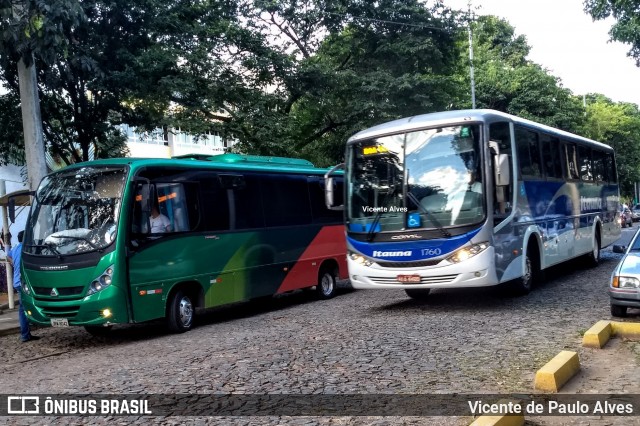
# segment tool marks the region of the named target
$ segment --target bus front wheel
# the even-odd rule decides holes
[[[181,333],[190,330],[193,325],[194,315],[195,311],[190,297],[181,290],[177,290],[173,295],[170,301],[168,312],[167,321],[168,328],[173,332]]]
[[[527,253],[524,260],[525,264],[523,276],[515,280],[514,284],[513,289],[516,295],[526,295],[531,291],[533,286],[534,278],[535,270],[534,272],[535,265],[528,253]]]

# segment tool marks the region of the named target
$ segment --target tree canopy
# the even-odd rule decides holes
[[[607,18],[612,17],[616,20],[609,33],[612,39],[624,43],[632,45],[628,54],[636,60],[636,64],[640,66],[640,14],[637,13],[640,8],[640,0],[627,0],[623,1],[615,0],[585,0],[584,4],[586,12],[591,15],[594,20],[603,20]]]
[[[23,156],[16,63],[19,58],[36,61],[44,132],[50,153],[67,164],[88,159],[91,151],[99,158],[126,154],[125,139],[116,126],[122,123],[144,130],[177,129],[198,135],[215,133],[238,142],[236,149],[249,154],[301,156],[323,166],[340,162],[347,137],[374,124],[400,117],[436,111],[471,107],[466,14],[449,10],[441,1],[391,0],[368,2],[357,0],[211,0],[195,2],[184,0],[0,0],[0,82],[9,92],[0,97],[0,161],[21,162]],[[472,23],[477,107],[500,110],[609,143],[630,156],[619,162],[621,179],[627,183],[639,178],[636,154],[638,110],[631,105],[614,103],[599,95],[590,96],[586,107],[547,70],[527,59],[531,46],[506,20],[491,16],[480,16]],[[584,6],[597,19],[613,15],[624,30],[611,31],[614,37],[627,42],[635,32],[634,2],[588,0]]]

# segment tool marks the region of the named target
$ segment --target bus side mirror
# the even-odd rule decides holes
[[[149,214],[151,211],[151,195],[154,191],[154,185],[150,184],[142,184],[140,189],[141,199],[141,212]]]
[[[11,223],[15,223],[15,199],[13,198],[9,198],[7,205],[8,209],[8,216]]]
[[[335,166],[326,173],[324,177],[325,179],[325,202],[327,209],[339,211],[344,209],[344,205],[336,206],[335,203],[335,192],[336,184],[333,177],[329,176],[336,170],[342,168],[345,164],[340,164]]]
[[[494,178],[496,186],[501,187],[508,186],[510,182],[510,177],[509,160],[507,154],[497,154],[493,156],[494,162]]]

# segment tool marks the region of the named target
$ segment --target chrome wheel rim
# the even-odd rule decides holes
[[[179,315],[181,324],[185,327],[190,326],[193,319],[193,308],[190,299],[185,296],[180,300],[179,307]]]
[[[332,276],[327,273],[325,273],[322,278],[320,283],[322,294],[326,296],[330,294],[333,290],[334,285]]]

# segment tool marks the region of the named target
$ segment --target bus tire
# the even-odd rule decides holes
[[[192,301],[190,296],[186,294],[181,290],[176,290],[170,300],[168,308],[167,325],[170,331],[178,333],[186,332],[192,328],[195,312]]]
[[[591,253],[587,254],[587,258],[590,266],[595,267],[599,265],[600,261],[600,254],[601,248],[600,235],[599,230],[597,230],[595,236],[595,243]]]
[[[329,299],[335,296],[336,292],[337,271],[333,270],[329,268],[323,268],[319,274],[318,283],[315,290],[317,298],[324,300],[325,299]]]
[[[93,336],[98,337],[102,337],[106,336],[110,334],[112,330],[112,326],[96,326],[86,325],[88,326],[84,326],[85,330],[90,334]]]
[[[535,263],[529,254],[529,250],[527,250],[527,254],[525,254],[525,270],[523,276],[513,281],[512,291],[517,295],[524,295],[529,294],[533,287],[534,280],[535,274]]]
[[[612,317],[613,316],[622,318],[627,317],[627,307],[618,305],[611,304],[610,308]]]
[[[423,300],[427,299],[427,298],[430,293],[431,289],[425,288],[427,289],[405,289],[405,293],[411,298],[417,300]]]

